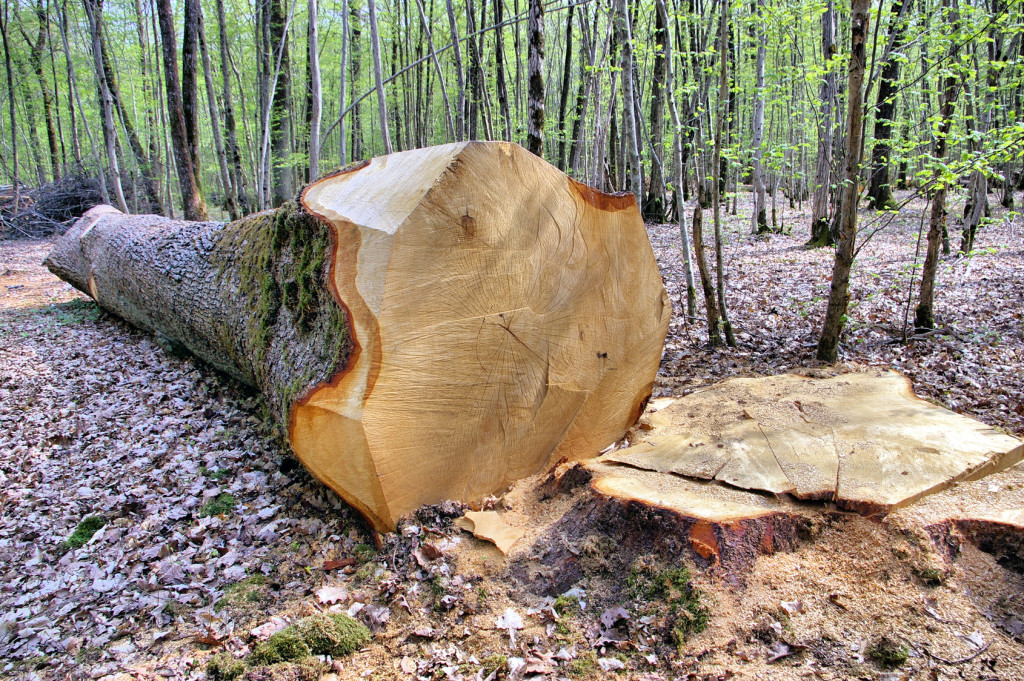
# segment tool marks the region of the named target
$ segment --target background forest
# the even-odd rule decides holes
[[[1021,49],[1022,17],[1020,0],[913,0],[787,3],[686,0],[595,1],[413,0],[269,1],[253,5],[224,0],[138,0],[128,3],[5,0],[2,15],[8,110],[2,126],[2,159],[18,207],[23,184],[37,187],[69,177],[97,178],[101,199],[128,212],[230,218],[280,205],[322,172],[377,155],[456,140],[501,139],[518,142],[571,175],[606,191],[633,191],[648,223],[678,221],[685,267],[687,313],[696,316],[697,281],[703,291],[710,343],[736,344],[727,309],[722,249],[722,211],[737,213],[741,193],[751,192],[750,233],[806,232],[809,246],[836,246],[836,262],[817,358],[833,362],[847,310],[849,273],[856,253],[857,209],[862,199],[880,214],[872,223],[881,229],[908,202],[924,196],[928,225],[913,329],[934,330],[933,297],[939,250],[972,253],[976,232],[991,215],[991,199],[1012,210],[1014,189],[1024,189]],[[715,272],[706,262],[702,210],[713,209]],[[779,205],[810,209],[809,224],[784,224]],[[959,240],[950,236],[947,201],[951,190],[957,201]],[[692,219],[682,206],[695,198]]]
[[[852,9],[843,3],[693,0],[584,1],[474,0],[270,0],[266,2],[138,0],[131,2],[4,0],[2,27],[7,66],[1,159],[6,175],[33,186],[103,168],[104,194],[134,212],[232,216],[280,204],[314,175],[377,154],[465,139],[506,139],[529,146],[577,178],[609,191],[630,190],[641,194],[645,218],[662,223],[674,216],[672,194],[710,196],[716,125],[721,122],[721,184],[726,193],[753,183],[757,199],[754,230],[778,229],[776,203],[813,201],[815,223],[833,221],[843,166]],[[896,207],[888,186],[934,189],[936,170],[982,196],[990,188],[1009,207],[1014,185],[1021,186],[1022,18],[1020,1],[895,0],[870,4],[867,31],[862,182],[873,206]],[[975,227],[984,210],[969,218]]]

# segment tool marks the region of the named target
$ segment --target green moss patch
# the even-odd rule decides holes
[[[63,543],[64,548],[75,550],[82,547],[106,524],[106,520],[99,516],[88,516],[81,521],[73,532]]]
[[[245,337],[238,364],[252,369],[257,385],[264,386],[267,379],[264,359],[284,333],[293,352],[281,352],[283,375],[291,377],[288,384],[276,386],[277,403],[269,406],[281,422],[285,422],[292,403],[313,385],[329,380],[346,359],[351,348],[345,311],[332,294],[328,277],[335,236],[331,225],[306,211],[296,201],[289,201],[276,210],[256,214],[224,226],[213,258],[223,278],[228,272],[237,275],[236,286],[222,286],[225,295],[240,295],[250,316],[244,320]],[[290,331],[278,330],[279,318],[284,310],[288,311],[298,338]],[[310,351],[294,353],[296,343],[307,345]],[[225,329],[223,333],[227,339],[236,335],[236,329]]]
[[[351,654],[369,642],[372,638],[368,629],[357,621],[343,614],[319,613],[300,620],[294,624],[277,632],[255,647],[247,661],[251,666],[268,665],[279,663],[300,661],[312,655],[329,655],[333,657],[340,657]]]
[[[199,518],[220,515],[228,512],[234,509],[237,504],[235,497],[229,493],[224,492],[214,498],[209,500],[200,507],[198,513]]]
[[[907,646],[886,636],[884,636],[879,639],[870,645],[867,651],[868,657],[875,661],[879,666],[885,669],[894,669],[906,663],[909,655],[909,650]]]
[[[350,654],[367,644],[371,639],[371,634],[367,628],[349,616],[342,614],[321,613],[302,619],[294,625],[296,631],[307,644],[315,655],[327,655],[338,657]]]
[[[219,653],[208,660],[206,667],[206,673],[208,681],[233,681],[243,675],[246,669],[245,664],[228,653]]]
[[[692,635],[702,632],[706,629],[710,619],[710,613],[706,606],[701,603],[701,592],[692,585],[692,576],[686,567],[676,567],[659,570],[639,560],[633,567],[627,579],[627,587],[638,600],[659,602],[667,606],[671,621],[671,638],[680,645]]]

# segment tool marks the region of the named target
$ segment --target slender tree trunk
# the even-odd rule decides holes
[[[476,31],[474,9],[472,0],[465,0],[466,8],[466,27],[469,62],[467,77],[467,109],[466,114],[468,129],[468,139],[473,140],[479,139],[479,125],[481,101],[480,51],[475,36]]]
[[[769,229],[766,212],[766,191],[762,163],[764,151],[764,127],[765,105],[764,91],[765,87],[766,29],[763,20],[764,0],[756,0],[756,14],[757,48],[755,70],[755,93],[752,128],[753,138],[753,166],[752,173],[754,206],[752,218],[752,231],[759,234],[766,233]]]
[[[709,343],[713,347],[722,346],[721,323],[720,311],[718,307],[718,299],[707,263],[702,231],[703,211],[700,200],[695,203],[692,225],[694,253],[700,277],[705,306]]]
[[[425,35],[432,63],[436,72],[444,104],[446,125],[449,138],[453,140],[457,139],[457,134],[452,112],[452,107],[448,94],[443,72],[433,41],[429,23],[423,7],[422,0],[416,0],[418,10]]]
[[[837,26],[836,12],[834,0],[828,0],[827,9],[821,16],[822,38],[822,53],[828,67],[820,88],[821,109],[818,134],[818,149],[812,211],[811,237],[807,245],[811,247],[833,246],[834,240],[831,232],[829,211],[832,181],[833,145],[833,110],[836,106],[837,94],[837,76],[835,66],[832,60],[837,52],[836,38]]]
[[[566,166],[566,113],[571,82],[573,23],[575,4],[570,0],[567,14],[565,34],[564,57],[559,103],[558,126],[559,130],[558,137],[557,167],[565,172]]]
[[[67,101],[71,130],[72,151],[77,167],[82,168],[82,151],[78,128],[76,109],[76,97],[77,89],[75,85],[75,76],[66,39],[64,28],[66,17],[66,0],[65,0],[58,12],[56,12],[58,25],[64,47],[65,65],[68,87]]]
[[[128,141],[130,148],[138,166],[140,175],[140,183],[148,205],[143,211],[149,213],[162,211],[163,206],[151,161],[143,145],[135,127],[131,113],[126,106],[118,85],[113,66],[110,61],[106,45],[105,33],[101,21],[100,46],[102,64],[107,87]],[[139,196],[136,192],[136,201]]]
[[[380,51],[380,43],[375,0],[368,0],[371,35],[371,45],[373,53],[374,65],[375,85],[377,94],[379,118],[385,153],[389,154],[394,153],[389,132],[385,96],[383,86],[383,78]]]
[[[292,126],[291,69],[288,27],[292,16],[285,14],[284,0],[269,0],[270,17],[269,26],[270,46],[276,56],[276,64],[272,78],[273,86],[270,127],[270,144],[272,151],[272,206],[277,207],[294,197],[294,175],[290,160],[293,148],[292,141]]]
[[[349,47],[351,40],[349,21],[349,0],[342,0],[342,15],[341,58],[339,69],[339,112],[345,112],[348,106],[347,96],[349,67]],[[348,162],[346,136],[345,117],[341,116],[338,122],[339,148],[339,165],[344,167]]]
[[[978,104],[980,109],[974,118],[976,144],[980,146],[991,130],[994,111],[996,107],[996,94],[999,89],[999,74],[1003,63],[1010,63],[1003,51],[1003,35],[999,22],[993,22],[987,47],[988,53],[986,68],[986,85],[982,99]],[[990,213],[988,198],[989,184],[987,175],[982,170],[976,170],[971,174],[968,198],[964,208],[960,253],[967,254],[973,250],[976,233],[982,219]],[[1003,0],[993,0],[992,11],[993,16],[1000,16],[1004,13],[1005,7]]]
[[[504,140],[512,141],[514,133],[504,66],[505,57],[503,40],[504,28],[500,28],[495,31],[496,44],[495,59],[495,71],[496,85],[500,109],[505,126]],[[503,12],[504,0],[493,0],[494,23],[497,27],[503,22]]]
[[[241,217],[229,166],[226,149],[220,127],[222,119],[216,97],[213,69],[208,47],[204,18],[200,9],[198,20],[198,39],[202,63],[215,151],[218,163],[224,194],[223,205],[233,221]]]
[[[619,24],[622,37],[621,65],[623,84],[622,92],[623,96],[623,142],[626,148],[625,163],[629,185],[626,190],[634,192],[639,208],[644,194],[640,163],[639,138],[635,107],[635,92],[633,46],[632,30],[626,0],[616,0],[616,20]]]
[[[456,113],[457,140],[466,140],[466,119],[465,115],[466,99],[466,86],[463,62],[457,23],[454,7],[453,0],[445,0],[449,25],[451,41],[453,45],[454,67],[457,77],[458,95]]]
[[[94,64],[99,91],[102,115],[104,138],[110,177],[118,207],[122,212],[129,213],[121,183],[120,170],[115,146],[116,142],[116,132],[113,115],[113,104],[105,77],[102,61],[101,33],[102,29],[102,5],[96,0],[85,0],[84,5],[87,13],[91,38]]]
[[[901,62],[904,58],[901,53],[905,40],[909,4],[904,0],[894,0],[892,8],[892,22],[890,32],[891,48],[881,68],[874,129],[874,146],[872,150],[871,173],[868,186],[867,196],[869,206],[880,210],[895,209],[897,204],[893,196],[890,164],[891,150],[892,127],[896,117],[896,99],[898,92],[898,82]]]
[[[141,48],[139,59],[140,72],[142,80],[143,105],[145,112],[148,137],[148,147],[142,152],[149,167],[147,174],[152,187],[152,200],[156,211],[163,215],[166,211],[161,191],[159,171],[160,156],[156,106],[154,102],[154,85],[151,79],[153,75],[150,65],[149,36],[140,0],[135,0],[136,28]]]
[[[19,158],[18,158],[16,108],[14,82],[12,66],[12,58],[9,45],[8,31],[9,23],[9,5],[5,2],[0,13],[0,36],[3,42],[8,89],[8,100],[11,131],[12,164],[10,173],[15,210],[20,206]]]
[[[545,112],[545,85],[543,75],[544,45],[544,9],[542,0],[529,0],[528,41],[529,45],[528,64],[528,113],[527,150],[543,158],[544,150]]]
[[[224,129],[224,147],[230,172],[232,192],[236,210],[246,214],[251,204],[245,188],[245,175],[241,162],[241,156],[238,145],[230,76],[230,58],[224,6],[224,0],[216,0],[222,81],[222,98]]]
[[[321,73],[320,69],[319,52],[317,0],[308,0],[308,57],[310,68],[310,101],[311,105],[309,137],[309,171],[310,181],[315,181],[319,176],[320,134],[322,107]]]
[[[733,348],[736,344],[727,310],[725,294],[723,243],[721,224],[721,199],[723,159],[722,148],[722,140],[729,104],[727,34],[729,6],[729,0],[722,0],[720,27],[719,64],[720,72],[718,109],[714,139],[714,158],[715,176],[712,191],[712,207],[714,219],[716,267],[716,282],[718,309],[727,345]]]
[[[664,33],[664,44],[665,83],[674,131],[673,138],[673,152],[675,171],[673,182],[675,189],[673,195],[675,204],[674,208],[678,221],[684,265],[684,277],[686,288],[686,316],[692,319],[696,314],[696,296],[690,245],[686,222],[686,209],[680,188],[684,181],[683,140],[683,130],[675,95],[674,71],[671,34],[667,29]],[[668,27],[668,16],[665,0],[655,0],[660,25]]]
[[[56,181],[61,175],[61,158],[54,112],[53,97],[46,79],[43,67],[44,52],[48,50],[47,32],[48,18],[41,0],[37,0],[35,11],[38,22],[38,32],[35,41],[30,40],[29,36],[24,36],[30,47],[29,61],[33,72],[39,84],[42,98],[44,123],[45,124],[52,178]]]
[[[946,215],[945,206],[947,191],[947,183],[941,176],[941,169],[936,169],[933,180],[936,187],[932,199],[926,255],[922,270],[922,277],[919,300],[915,313],[915,330],[932,330],[935,324],[933,308],[935,280],[938,267],[939,249]],[[960,79],[957,74],[950,72],[944,77],[941,95],[940,118],[935,144],[935,157],[938,163],[943,163],[946,156],[948,144],[947,136],[951,126],[960,84]],[[943,18],[944,25],[954,27],[959,25],[958,4],[957,0],[943,0],[944,13]],[[950,62],[955,62],[959,50],[954,38],[950,45]]]
[[[182,111],[184,119],[186,137],[197,185],[202,192],[202,179],[198,120],[201,105],[199,100],[198,79],[200,70],[199,39],[199,23],[201,19],[201,11],[200,0],[184,0],[184,20],[183,24],[181,85],[182,93]]]
[[[169,0],[157,0],[156,5],[160,27],[164,64],[167,113],[170,124],[171,139],[177,171],[185,219],[190,220],[208,220],[206,205],[201,193],[195,166],[192,159],[185,126],[185,120],[182,108],[182,99],[178,75],[177,54],[173,11]]]
[[[860,166],[862,150],[863,85],[866,62],[866,48],[871,0],[853,0],[851,11],[851,51],[847,91],[848,101],[847,114],[844,181],[840,208],[839,239],[833,271],[829,298],[826,314],[817,348],[817,359],[826,362],[836,362],[838,353],[838,340],[843,328],[849,301],[849,277],[853,261],[856,237]]]
[[[656,11],[654,40],[655,50],[650,99],[650,137],[653,150],[648,190],[645,198],[643,211],[645,220],[657,223],[665,222],[667,218],[666,193],[664,164],[658,160],[665,156],[664,130],[665,124],[665,85],[667,77],[669,45],[670,38],[668,29],[667,14],[663,17],[661,11]]]

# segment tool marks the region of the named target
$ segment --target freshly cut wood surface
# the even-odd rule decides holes
[[[670,475],[673,482],[682,478],[716,481],[732,487],[794,496],[799,499],[833,501],[841,508],[872,514],[885,513],[963,480],[974,480],[1012,465],[1024,458],[1024,444],[981,423],[915,397],[906,378],[890,370],[817,379],[793,375],[729,380],[676,401],[648,418],[650,429],[635,446],[604,456],[601,461]],[[604,482],[604,486],[637,484],[631,472],[627,482]]]
[[[262,389],[300,461],[382,530],[390,530],[400,516],[423,504],[451,498],[475,502],[558,461],[590,457],[619,438],[635,422],[652,390],[671,311],[644,226],[632,195],[606,195],[578,183],[515,144],[473,142],[421,149],[381,157],[316,181],[303,191],[297,203],[230,223],[189,223],[95,208],[53,249],[47,266],[115,313],[184,347],[210,363]]]

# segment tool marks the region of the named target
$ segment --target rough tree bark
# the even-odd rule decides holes
[[[838,86],[836,69],[831,62],[837,51],[836,37],[837,23],[834,0],[828,0],[827,9],[821,16],[822,36],[822,51],[828,69],[820,87],[821,109],[819,120],[817,161],[816,165],[815,186],[812,203],[811,237],[807,245],[811,247],[831,246],[835,243],[830,227],[829,207],[832,190],[833,137],[832,112],[836,104]]]
[[[874,131],[875,144],[872,150],[871,173],[867,194],[869,206],[882,210],[896,208],[897,204],[893,196],[890,163],[891,150],[892,126],[896,116],[896,108],[898,91],[897,86],[902,58],[900,54],[905,40],[909,3],[904,0],[894,0],[892,10],[892,26],[890,30],[891,47],[879,75],[879,86]]]
[[[752,144],[754,149],[752,174],[754,201],[754,208],[752,218],[752,232],[758,234],[767,233],[769,229],[766,212],[766,191],[762,164],[763,154],[765,102],[764,98],[766,46],[767,41],[766,30],[762,20],[764,0],[757,0],[756,5],[757,27],[757,48],[755,70],[755,95],[752,126],[753,138]]]
[[[105,205],[89,211],[57,244],[45,263],[51,270],[91,296],[107,310],[183,346],[203,360],[262,391],[301,462],[382,530],[391,530],[399,517],[421,505],[451,498],[474,502],[558,461],[592,456],[619,438],[640,415],[653,386],[671,310],[640,215],[631,197],[606,195],[574,181],[519,146],[496,142],[452,144],[400,153],[329,176],[307,187],[296,202],[231,223],[178,222],[154,216],[126,216]]]
[[[528,111],[527,150],[543,158],[544,146],[545,108],[545,88],[543,76],[544,42],[544,10],[542,0],[529,0],[528,39],[529,46],[528,61]]]
[[[371,35],[371,45],[373,54],[375,82],[378,104],[378,111],[381,131],[385,152],[390,154],[393,149],[390,136],[383,83],[382,67],[380,53],[380,43],[375,0],[368,0]]]
[[[105,146],[110,177],[118,207],[124,212],[128,212],[120,177],[120,172],[116,150],[116,130],[114,126],[113,105],[110,92],[103,70],[101,37],[102,25],[102,6],[100,0],[85,0],[84,4],[86,9],[91,37],[94,63],[100,98]]]
[[[920,290],[919,303],[915,311],[915,329],[925,331],[934,328],[933,304],[935,279],[938,267],[939,251],[946,216],[945,203],[948,189],[947,184],[941,177],[941,170],[937,169],[934,176],[935,187],[930,213],[926,255],[922,270],[922,278]],[[951,125],[961,82],[957,74],[950,71],[942,81],[940,120],[935,142],[935,157],[939,163],[944,163],[948,145],[948,135]],[[959,24],[958,5],[957,0],[943,0],[944,18],[946,24],[953,26]],[[955,62],[959,47],[956,42],[950,42],[950,62]]]
[[[207,209],[201,193],[197,175],[198,166],[194,163],[187,139],[185,120],[182,107],[182,95],[179,81],[174,16],[170,0],[156,0],[164,62],[165,84],[167,103],[167,113],[170,125],[170,134],[185,218],[191,220],[207,220]]]
[[[834,363],[837,359],[838,344],[849,302],[849,276],[853,261],[856,236],[860,170],[863,109],[863,85],[866,62],[866,44],[869,19],[868,15],[871,0],[853,0],[851,11],[851,51],[847,91],[848,101],[846,131],[845,168],[840,209],[839,238],[833,270],[829,298],[823,325],[817,348],[817,360]]]

